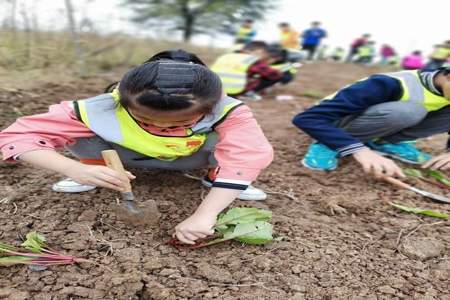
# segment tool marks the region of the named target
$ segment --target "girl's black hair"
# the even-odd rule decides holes
[[[197,103],[200,104],[199,110],[204,113],[209,113],[222,96],[222,85],[219,77],[206,66],[196,55],[180,49],[161,52],[153,56],[142,64],[134,68],[126,73],[118,84],[114,83],[107,87],[105,92],[111,92],[114,88],[118,88],[120,99],[120,105],[126,108],[133,104],[134,102],[152,109],[164,111],[186,109]]]

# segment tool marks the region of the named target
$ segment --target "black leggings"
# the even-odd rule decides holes
[[[284,72],[282,78],[277,80],[270,80],[263,78],[262,77],[259,84],[256,88],[255,87],[253,91],[258,92],[263,90],[279,82],[283,83],[281,84],[286,84],[292,80],[293,79],[293,75],[289,72]]]
[[[312,60],[314,56],[315,52],[317,48],[317,45],[304,45],[303,44],[302,49],[308,51],[308,55],[307,58],[308,60]]]

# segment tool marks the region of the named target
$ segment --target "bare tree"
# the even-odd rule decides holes
[[[8,0],[11,4],[10,19],[9,23],[11,31],[16,31],[16,15],[17,1],[15,0]]]
[[[31,29],[30,20],[29,16],[27,12],[27,8],[24,3],[22,3],[20,11],[21,16],[22,14],[23,28],[25,32],[25,46],[24,48],[25,54],[24,56],[27,61],[30,62],[31,56]]]
[[[74,9],[71,0],[65,0],[65,3],[68,21],[69,30],[71,37],[73,45],[74,45],[77,62],[79,63],[79,70],[78,70],[80,74],[84,74],[85,73],[84,62],[83,52],[81,47],[80,38],[78,33],[74,15]]]

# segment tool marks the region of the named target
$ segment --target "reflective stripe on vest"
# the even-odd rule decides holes
[[[424,87],[420,80],[418,71],[403,71],[401,72],[387,73],[383,75],[385,75],[398,79],[401,83],[403,91],[403,94],[400,101],[411,101],[422,104],[425,109],[430,112],[438,110],[450,104],[450,100],[445,99],[444,97],[440,96],[434,94]]]
[[[103,139],[144,155],[162,160],[166,160],[170,161],[182,157],[191,155],[199,150],[204,143],[208,133],[213,131],[215,126],[224,120],[228,114],[236,107],[241,105],[241,101],[228,97],[221,99],[214,107],[212,112],[206,115],[196,124],[191,128],[186,130],[186,136],[182,137],[160,136],[152,134],[141,128],[122,106],[118,105],[118,95],[115,90],[113,93],[103,94],[95,97],[77,101],[73,104],[78,108],[78,115],[81,121],[97,135]]]
[[[234,95],[244,92],[247,82],[247,71],[251,65],[253,65],[259,59],[255,56],[241,53],[230,53],[222,56],[218,58],[216,62],[212,65],[211,70],[218,74],[222,81],[224,90],[228,94]]]

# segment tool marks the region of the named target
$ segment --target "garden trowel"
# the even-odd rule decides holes
[[[159,213],[155,201],[151,200],[145,203],[150,207],[143,208],[139,208],[132,190],[132,187],[130,181],[128,181],[126,188],[123,192],[121,192],[123,202],[120,208],[121,213],[125,220],[134,223],[142,224],[147,223],[158,223]],[[126,172],[118,154],[115,150],[105,150],[101,152],[107,167],[112,169],[125,175],[126,177]]]
[[[402,188],[412,191],[423,196],[431,199],[436,202],[445,203],[450,204],[450,198],[444,197],[446,196],[439,195],[416,188],[410,185],[392,177],[383,177],[383,180],[396,186]]]

